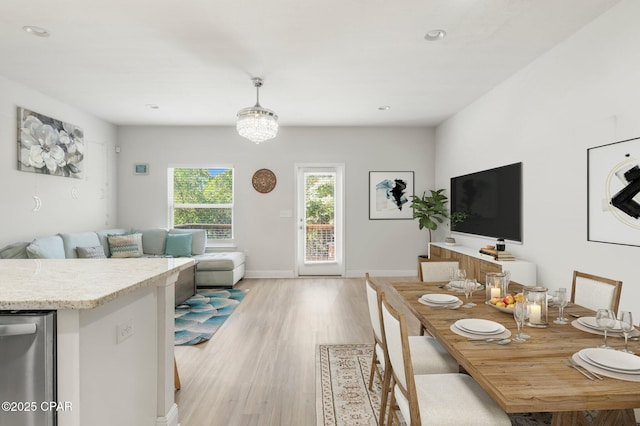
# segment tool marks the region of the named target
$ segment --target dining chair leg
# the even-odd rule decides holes
[[[384,422],[387,412],[387,405],[389,392],[389,388],[391,376],[391,370],[389,364],[385,368],[382,386],[381,400],[380,405],[379,426],[384,426]]]
[[[177,363],[174,357],[174,386],[175,390],[180,390],[181,386],[180,378],[179,375],[177,367]]]
[[[394,416],[396,415],[394,411],[396,403],[395,399],[395,395],[393,391],[394,383],[394,382],[393,378],[391,378],[389,386],[391,396],[390,400],[386,426],[392,426]]]
[[[371,364],[370,375],[369,381],[368,388],[371,391],[373,388],[373,382],[377,361],[377,355],[375,345],[374,346],[374,347]]]

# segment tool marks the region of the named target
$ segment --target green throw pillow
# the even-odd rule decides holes
[[[192,235],[190,234],[167,234],[166,247],[165,254],[176,257],[187,257],[191,256]]]

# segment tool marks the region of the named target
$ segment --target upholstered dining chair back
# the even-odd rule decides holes
[[[450,269],[459,267],[459,261],[447,261],[435,259],[422,259],[421,257],[419,264],[420,265],[419,274],[420,281],[425,282],[430,282],[449,281],[450,277]]]
[[[602,308],[610,309],[617,313],[621,294],[622,282],[577,271],[574,271],[570,301],[579,305],[596,311]]]
[[[406,320],[404,316],[389,304],[387,299],[383,294],[382,301],[383,335],[385,343],[393,377],[393,382],[404,398],[404,400],[409,402],[409,411],[417,410],[417,405],[413,367],[411,361]],[[419,419],[419,412],[413,412],[410,416],[414,419]],[[392,399],[399,401],[397,397]],[[419,424],[419,420],[415,423]]]
[[[370,278],[368,272],[366,275],[366,289],[369,313],[370,317],[371,324],[376,342],[376,344],[382,344],[382,333],[380,321],[380,315],[378,297],[378,291],[377,287]]]

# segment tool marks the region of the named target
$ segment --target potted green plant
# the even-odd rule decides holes
[[[455,230],[457,224],[464,222],[468,216],[468,213],[456,211],[449,214],[449,222],[450,232]],[[449,237],[445,238],[445,243],[451,245],[455,245],[456,241],[449,233]]]
[[[418,220],[418,225],[420,230],[427,228],[429,235],[429,243],[432,239],[432,232],[438,228],[438,225],[443,223],[449,216],[446,204],[449,198],[443,194],[444,189],[437,190],[430,190],[430,195],[426,195],[426,190],[421,197],[417,196],[412,196],[412,202],[410,206],[413,210],[413,218]]]

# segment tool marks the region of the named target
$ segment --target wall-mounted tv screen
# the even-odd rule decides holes
[[[455,225],[455,231],[459,232],[520,242],[522,241],[522,162],[451,178],[450,202],[451,212],[465,212],[467,216],[464,221]]]

